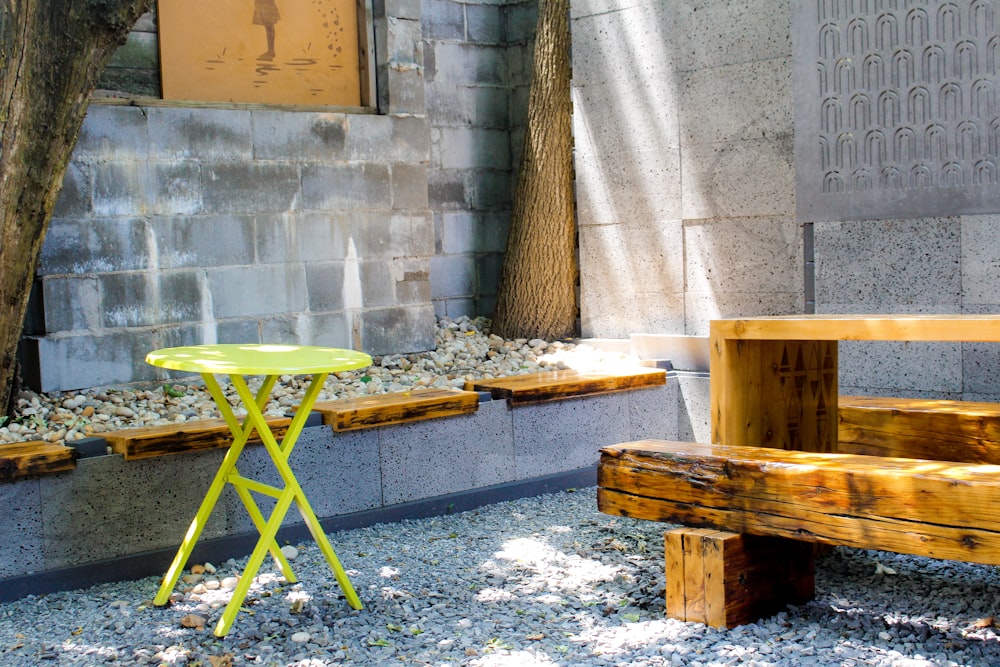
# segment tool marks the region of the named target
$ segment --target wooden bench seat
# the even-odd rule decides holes
[[[224,421],[220,419],[215,419],[112,431],[102,434],[113,453],[121,454],[128,461],[165,455],[228,447],[232,441],[232,435]],[[285,417],[268,417],[267,421],[276,438],[281,439],[292,419]],[[249,444],[262,444],[256,433],[249,439]]]
[[[339,432],[470,413],[478,410],[479,396],[477,392],[446,389],[431,389],[381,394],[356,398],[315,403],[314,410],[322,415],[324,422]]]
[[[466,389],[472,391],[488,391],[495,400],[505,399],[514,405],[569,398],[593,394],[660,386],[666,384],[666,371],[662,369],[638,368],[628,370],[605,372],[550,371],[492,379],[477,380],[466,384]]]
[[[10,481],[34,475],[55,473],[74,469],[76,465],[77,453],[72,447],[41,441],[27,441],[0,445],[0,481]]]
[[[604,513],[686,525],[666,541],[667,563],[685,563],[684,554],[699,553],[693,574],[681,565],[686,587],[673,589],[669,582],[678,575],[668,571],[668,613],[693,608],[692,615],[674,616],[720,626],[750,622],[788,602],[799,603],[811,597],[812,565],[800,542],[840,545],[996,565],[1000,564],[1000,516],[995,509],[1000,493],[1000,466],[832,453],[818,453],[650,440],[621,444],[603,449],[598,474],[598,507]],[[689,603],[713,599],[712,605]],[[784,589],[774,600],[774,589]],[[753,536],[769,537],[764,543]]]
[[[931,399],[893,398],[857,396],[839,396],[839,441],[837,451],[869,455],[1000,464],[1000,404],[994,403]]]

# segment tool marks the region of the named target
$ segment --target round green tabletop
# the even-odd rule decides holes
[[[351,350],[325,347],[272,344],[213,344],[159,349],[149,353],[145,361],[154,366],[174,370],[200,373],[254,375],[307,374],[344,371],[368,367],[373,361],[368,354]]]

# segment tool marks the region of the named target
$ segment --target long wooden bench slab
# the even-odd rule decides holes
[[[61,472],[74,469],[76,465],[77,453],[73,448],[43,441],[29,441],[25,442],[0,445],[0,480],[9,481],[33,475]]]
[[[909,458],[1000,464],[1000,404],[995,403],[929,399],[895,398],[856,396],[839,396],[839,434],[838,452]]]
[[[125,429],[102,434],[113,452],[123,455],[126,461],[173,454],[227,447],[232,443],[232,435],[224,421],[219,420],[202,420],[186,423]],[[268,417],[266,420],[275,436],[280,441],[292,419],[285,417]],[[260,439],[254,433],[248,444],[261,444]]]
[[[512,404],[523,404],[603,393],[664,385],[666,381],[666,371],[662,369],[637,368],[612,372],[551,371],[468,382],[465,388],[470,391],[489,391],[494,400],[506,399]]]
[[[1000,564],[1000,514],[995,511],[1000,493],[1000,466],[832,453],[818,453],[652,440],[620,444],[602,450],[598,476],[598,507],[604,513],[685,525],[687,536],[692,528],[709,528],[727,533],[710,539],[697,536],[701,552],[721,551],[712,541],[724,541],[731,536],[764,536],[786,540],[790,556],[780,568],[811,582],[811,566],[804,568],[799,541],[872,549],[995,565]],[[747,570],[747,565],[775,558],[773,544],[767,549],[741,549],[741,562],[716,555],[720,571]],[[736,604],[736,596],[707,577],[696,586],[697,596],[724,599],[723,609]],[[735,612],[707,618],[684,618],[722,626],[753,621]],[[754,598],[754,591],[782,585],[778,580],[761,581],[758,572],[753,586],[740,594]],[[790,596],[788,601],[801,601],[802,586],[797,588],[798,597]]]
[[[320,402],[314,405],[314,410],[322,415],[324,423],[332,426],[334,430],[339,432],[392,424],[472,413],[478,409],[479,397],[477,392],[445,389],[430,389],[380,394],[358,398]]]

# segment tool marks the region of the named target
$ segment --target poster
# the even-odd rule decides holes
[[[360,88],[357,8],[354,0],[158,0],[158,15],[163,99],[178,100],[305,105],[360,106]]]

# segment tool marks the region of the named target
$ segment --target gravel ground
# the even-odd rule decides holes
[[[493,505],[457,515],[375,526],[330,535],[366,607],[358,612],[347,607],[314,542],[299,544],[292,565],[302,583],[288,586],[268,559],[229,635],[219,640],[207,628],[185,627],[203,622],[211,629],[244,560],[208,565],[205,577],[165,609],[150,605],[158,583],[155,578],[97,586],[84,590],[30,597],[0,606],[0,665],[11,667],[42,665],[179,665],[209,667],[237,665],[458,665],[481,666],[620,665],[776,665],[801,666],[888,665],[906,667],[938,665],[1000,665],[1000,646],[994,616],[1000,595],[1000,573],[996,568],[840,548],[819,560],[816,601],[754,624],[723,631],[664,618],[662,524],[611,517],[597,513],[594,488]]]

